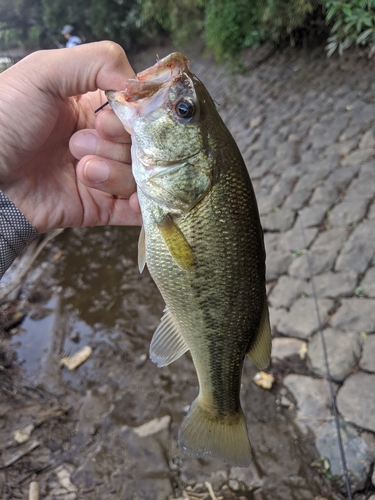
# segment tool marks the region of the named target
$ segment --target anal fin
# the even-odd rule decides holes
[[[170,215],[168,214],[163,220],[157,223],[160,232],[167,246],[170,253],[179,266],[187,270],[193,269],[195,264],[195,259],[194,254],[188,242],[183,234]]]
[[[256,339],[248,353],[248,355],[254,364],[260,369],[264,369],[269,365],[271,354],[271,329],[269,320],[269,316],[268,305],[265,299],[261,320],[260,325]]]
[[[169,310],[165,308],[163,317],[153,336],[150,347],[150,359],[160,367],[166,366],[181,357],[188,349],[188,348]]]

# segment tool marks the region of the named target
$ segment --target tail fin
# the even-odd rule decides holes
[[[242,408],[236,415],[227,417],[219,417],[214,415],[199,404],[199,396],[192,404],[190,409],[186,417],[182,423],[179,434],[179,444],[183,450],[193,457],[205,457],[218,458],[233,466],[245,467],[249,466],[251,459],[251,449],[247,431],[246,423]]]

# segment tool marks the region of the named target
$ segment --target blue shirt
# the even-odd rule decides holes
[[[66,43],[66,47],[68,48],[77,46],[81,44],[82,44],[82,40],[77,36],[71,36],[67,42]]]

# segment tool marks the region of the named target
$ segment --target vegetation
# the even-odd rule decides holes
[[[203,38],[209,48],[218,59],[236,56],[243,48],[256,46],[265,42],[280,43],[287,41],[293,45],[308,36],[311,41],[317,33],[316,26],[325,27],[326,47],[329,57],[336,51],[340,54],[348,47],[354,44],[365,47],[371,56],[375,51],[375,0],[12,0],[0,0],[0,50],[16,45],[31,49],[51,47],[58,42],[65,43],[60,33],[63,24],[73,24],[77,29],[77,33],[86,41],[102,39],[111,39],[118,42],[128,49],[136,45],[149,43],[161,34],[171,36],[178,44],[189,43],[194,39]]]

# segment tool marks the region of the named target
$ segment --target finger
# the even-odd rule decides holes
[[[77,178],[83,184],[89,187],[128,199],[136,192],[136,184],[131,169],[131,165],[92,155],[93,156],[86,156],[79,161],[76,168]]]
[[[34,82],[40,89],[64,98],[81,94],[99,89],[104,90],[112,89],[119,90],[123,89],[127,80],[135,75],[121,46],[113,42],[107,41],[102,41],[86,44],[68,49],[59,49],[34,52],[19,62],[17,67],[22,67],[27,75],[31,73]]]
[[[116,115],[113,110],[109,109],[104,109],[96,115],[95,127],[100,136],[105,139],[112,140],[117,142],[131,143],[131,138],[128,132],[126,132],[123,125],[120,120]]]
[[[69,148],[71,152],[76,159],[80,159],[88,155],[92,155],[99,156],[120,162],[131,164],[130,143],[130,136],[126,136],[129,142],[125,143],[115,142],[103,139],[100,137],[96,130],[90,129],[84,129],[75,133],[70,139],[69,144]]]

